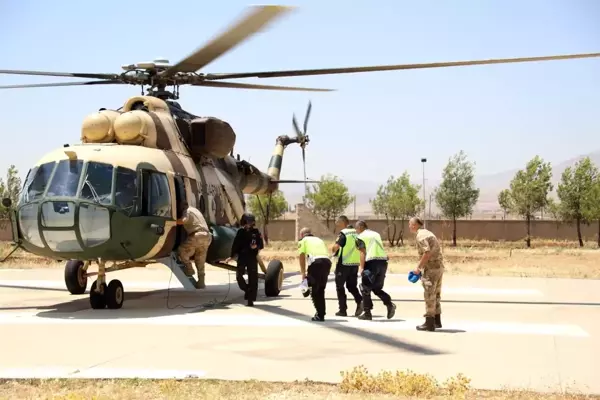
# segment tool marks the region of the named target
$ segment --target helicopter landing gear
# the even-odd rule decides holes
[[[79,295],[85,293],[87,286],[87,270],[89,266],[89,261],[84,262],[80,260],[70,260],[65,264],[64,277],[66,286],[68,290],[71,294]]]
[[[284,272],[283,263],[279,260],[271,260],[268,265],[266,269],[265,278],[265,286],[264,288],[266,297],[274,297],[278,296],[282,288],[283,284],[284,276]]]
[[[118,280],[111,280],[107,286],[106,281],[106,274],[105,261],[99,260],[98,263],[98,276],[97,280],[93,282],[90,292],[90,305],[92,309],[102,309],[106,308],[111,309],[120,309],[124,302],[124,291],[123,284]]]

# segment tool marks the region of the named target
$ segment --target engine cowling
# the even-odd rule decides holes
[[[84,143],[109,143],[113,141],[115,137],[114,122],[121,114],[121,112],[112,110],[101,110],[97,112],[86,116],[82,124],[81,135],[81,141]]]
[[[230,154],[234,147],[236,140],[236,135],[230,124],[220,119],[212,117],[195,118],[189,123],[190,129],[189,134],[185,139],[193,158],[198,158],[203,155],[206,155],[217,158],[223,158]]]
[[[121,144],[140,145],[150,137],[156,139],[156,129],[152,119],[147,112],[139,110],[133,110],[122,114],[114,121],[114,135],[118,143]]]

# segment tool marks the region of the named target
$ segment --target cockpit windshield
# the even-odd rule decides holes
[[[20,200],[20,203],[26,203],[37,200],[41,198],[46,189],[51,175],[55,165],[55,162],[51,162],[42,165],[38,167],[34,167],[28,174],[22,193]]]
[[[80,198],[96,203],[106,205],[111,204],[113,166],[109,164],[94,162],[89,162],[87,168],[81,191]]]
[[[135,201],[137,193],[137,172],[131,169],[116,166],[116,178],[113,192],[113,173],[114,167],[110,164],[98,162],[77,160],[62,160],[58,162],[51,162],[43,164],[30,170],[26,179],[19,202],[25,204],[40,199],[46,192],[45,197],[76,197],[94,203],[102,205],[112,205],[112,194],[115,193],[114,205],[131,215],[135,208]]]
[[[127,168],[117,167],[116,171],[115,192],[115,205],[130,215],[135,210],[135,199],[137,192],[137,176],[136,171]]]
[[[76,196],[80,177],[84,164],[82,160],[63,160],[59,161],[52,179],[48,187],[46,197],[72,197]]]

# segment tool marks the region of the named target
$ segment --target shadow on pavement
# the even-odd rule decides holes
[[[343,320],[327,319],[323,322],[313,322],[329,329],[339,332],[369,340],[391,347],[395,349],[423,355],[443,355],[448,353],[444,351],[412,343],[378,333],[366,331],[362,329],[350,326],[344,326],[338,322],[346,322],[349,320]],[[270,313],[295,319],[305,321],[310,320],[309,316],[274,305],[265,304],[261,300],[261,304],[257,304],[256,308]]]

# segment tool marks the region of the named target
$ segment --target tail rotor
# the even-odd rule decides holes
[[[299,144],[302,150],[302,156],[303,166],[305,193],[304,200],[303,198],[305,204],[308,193],[306,166],[305,147],[309,142],[309,138],[307,134],[307,128],[310,115],[312,107],[312,103],[309,101],[303,125],[303,131],[301,131],[298,125],[295,114],[293,116],[293,126],[297,136]]]

